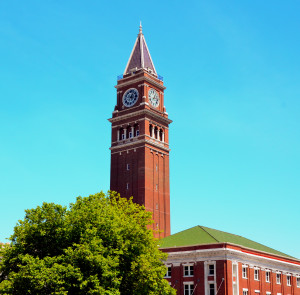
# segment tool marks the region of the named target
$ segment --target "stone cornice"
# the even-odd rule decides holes
[[[154,85],[158,88],[162,90],[166,89],[166,87],[161,84],[157,82],[152,78],[150,78],[146,76],[141,76],[134,79],[129,79],[133,77],[130,77],[124,78],[124,80],[128,78],[129,78],[128,81],[125,81],[115,86],[116,89],[118,89],[128,85],[132,85],[133,83],[137,83],[141,81],[145,81],[149,82],[149,83]]]
[[[300,275],[300,265],[298,261],[293,262],[291,261],[283,261],[274,256],[274,258],[247,253],[243,252],[243,251],[225,247],[221,248],[207,249],[202,249],[187,251],[178,251],[174,248],[174,252],[167,252],[169,256],[166,262],[169,263],[183,263],[187,261],[195,261],[220,260],[228,260],[240,262],[244,264],[248,264],[251,269],[252,264],[255,267],[271,269],[276,271],[287,272]]]
[[[141,110],[118,116],[118,117],[108,119],[109,122],[114,123],[136,116],[143,115],[147,116],[151,116],[157,119],[162,121],[166,124],[168,124],[172,123],[172,120],[171,120],[153,112],[153,111],[146,109],[142,109],[144,110]],[[148,119],[150,120],[149,117]]]
[[[158,143],[151,140],[146,139],[142,139],[138,140],[130,141],[130,142],[115,146],[111,147],[110,148],[111,152],[120,152],[117,150],[121,149],[122,152],[125,149],[131,148],[135,145],[143,144],[143,145],[147,144],[151,146],[151,147],[148,148],[154,147],[159,148],[159,149],[164,151],[168,154],[170,150],[169,148],[163,146],[163,144]]]

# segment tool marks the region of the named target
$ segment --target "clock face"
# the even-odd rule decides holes
[[[150,102],[152,106],[157,107],[159,106],[159,101],[160,103],[159,96],[156,90],[152,89],[150,89],[148,93],[149,102]]]
[[[124,106],[129,107],[133,106],[137,101],[138,99],[138,90],[134,88],[131,88],[126,91],[123,96],[123,102]]]

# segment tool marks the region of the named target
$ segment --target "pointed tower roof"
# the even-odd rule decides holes
[[[124,73],[124,75],[128,73],[133,69],[137,68],[138,69],[149,69],[156,75],[157,75],[151,56],[147,46],[146,41],[142,32],[142,26],[140,23],[139,32],[137,38],[132,51],[126,67]]]

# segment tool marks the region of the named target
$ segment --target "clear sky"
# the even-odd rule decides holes
[[[23,218],[25,209],[35,207],[45,201],[67,205],[79,195],[84,196],[109,189],[110,161],[110,124],[107,120],[111,116],[116,100],[116,77],[123,72],[138,33],[139,22],[142,21],[144,34],[156,68],[165,81],[165,106],[173,122],[170,127],[170,155],[171,217],[172,233],[197,225],[201,225],[241,235],[300,258],[300,155],[300,32],[300,1],[223,0],[169,1],[108,1],[24,0],[0,1],[0,242],[12,234],[16,221]]]

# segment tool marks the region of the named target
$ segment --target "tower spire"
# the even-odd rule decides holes
[[[157,75],[151,56],[148,48],[146,42],[145,38],[142,31],[142,25],[140,21],[139,32],[137,38],[132,51],[124,72],[124,75],[135,71],[140,69],[144,69],[149,71],[156,76],[158,76]]]

